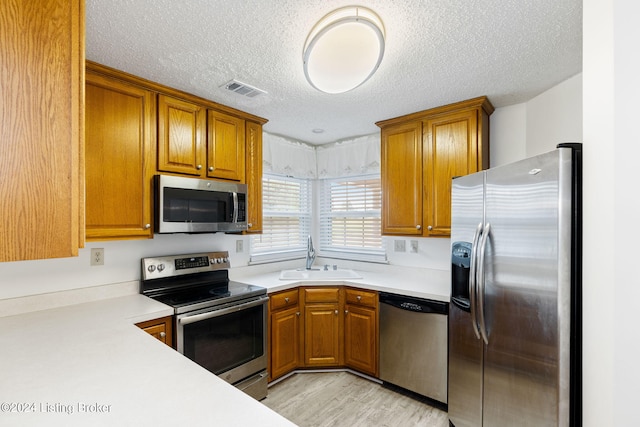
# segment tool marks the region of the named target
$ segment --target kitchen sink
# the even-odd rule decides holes
[[[309,270],[303,269],[297,269],[295,270],[282,270],[280,276],[280,280],[329,280],[352,279],[360,279],[363,277],[351,269],[339,269],[335,270],[331,269],[327,270],[321,269],[313,269]]]

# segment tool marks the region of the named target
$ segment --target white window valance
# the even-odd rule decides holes
[[[380,134],[374,134],[341,141],[316,147],[317,170],[318,178],[335,178],[371,174],[380,172]]]
[[[315,148],[310,145],[272,134],[263,133],[263,171],[267,173],[304,179],[314,179],[317,177],[316,166],[316,155]]]
[[[336,178],[348,176],[357,176],[376,173],[380,173],[380,133],[353,138],[319,146],[314,146],[277,135],[263,133],[263,171],[267,173],[304,179],[313,179]]]

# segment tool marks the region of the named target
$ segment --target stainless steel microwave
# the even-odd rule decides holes
[[[247,199],[247,186],[243,184],[157,174],[154,178],[155,200],[155,233],[202,233],[225,232],[240,232],[247,229],[246,207]]]

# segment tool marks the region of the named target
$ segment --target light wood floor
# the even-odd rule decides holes
[[[376,383],[347,372],[324,372],[320,373],[302,373],[296,374],[269,388],[268,397],[261,402],[301,427],[314,427],[329,426],[336,427],[411,426],[448,427],[447,413],[420,401],[388,389]]]

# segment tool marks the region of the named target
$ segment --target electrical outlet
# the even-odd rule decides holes
[[[236,253],[242,253],[243,251],[243,240],[236,240]]]
[[[406,244],[405,240],[394,240],[394,252],[406,252]]]
[[[413,253],[418,253],[418,240],[411,240],[410,243],[410,252]]]
[[[95,266],[104,265],[104,249],[102,248],[92,248],[91,251],[90,265]]]

